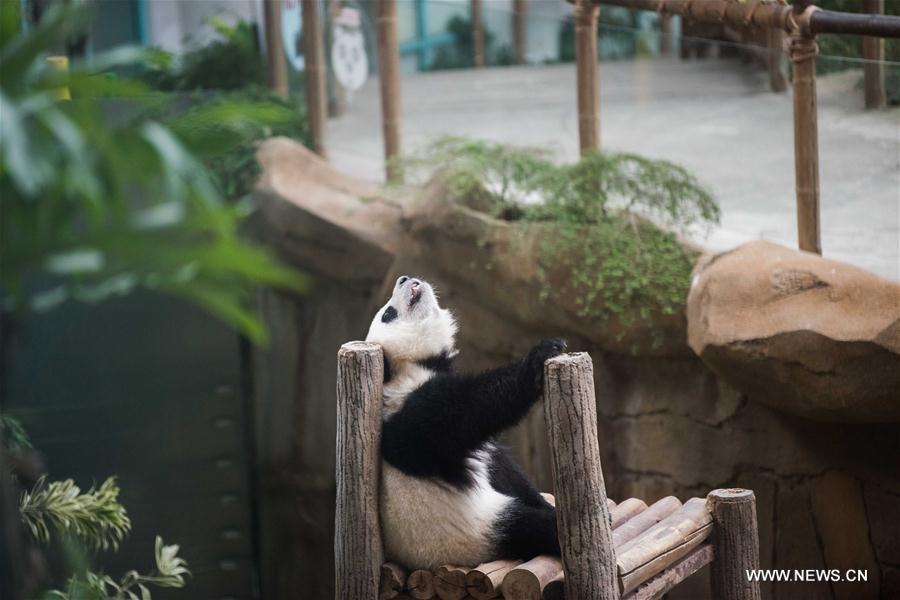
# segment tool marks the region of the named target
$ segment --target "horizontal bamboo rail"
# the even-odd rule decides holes
[[[760,26],[780,26],[789,32],[788,15],[792,12],[801,12],[813,3],[799,1],[793,6],[758,0],[741,1],[735,0],[591,0],[596,5],[611,5],[640,10],[644,10],[685,17],[696,21],[722,23],[739,26],[755,25]],[[900,17],[880,14],[860,14],[818,9],[809,16],[808,32],[812,35],[825,34],[851,34],[875,37],[900,37]]]

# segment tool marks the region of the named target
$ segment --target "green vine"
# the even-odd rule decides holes
[[[575,296],[580,316],[602,320],[617,318],[627,327],[636,317],[648,322],[656,315],[672,315],[683,309],[696,253],[679,240],[678,235],[719,222],[719,208],[707,190],[685,169],[668,161],[652,160],[634,154],[591,153],[572,164],[556,164],[544,151],[509,146],[453,136],[436,141],[420,156],[404,160],[407,172],[431,174],[441,168],[451,201],[503,220],[520,222],[524,227],[541,226],[540,253],[542,296],[548,298],[552,288],[547,276],[550,268],[565,267],[570,276],[559,292]]]

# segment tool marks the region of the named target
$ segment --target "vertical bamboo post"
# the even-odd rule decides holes
[[[574,8],[576,55],[577,97],[579,140],[581,153],[584,154],[598,149],[600,145],[599,134],[599,101],[597,39],[597,24],[599,9],[591,0],[576,0]]]
[[[264,0],[264,19],[266,42],[267,74],[267,83],[269,88],[283,98],[288,98],[288,82],[286,61],[283,46],[281,20],[281,0]]]
[[[766,32],[767,40],[767,59],[770,87],[771,91],[778,93],[786,91],[787,87],[787,82],[784,61],[784,30],[777,27],[769,27]]]
[[[338,354],[337,391],[336,486],[335,547],[335,598],[343,599],[375,600],[379,595],[381,569],[383,558],[379,513],[380,445],[382,410],[383,361],[380,345],[362,342],[350,342],[342,346]]]
[[[526,60],[526,50],[527,44],[526,31],[527,21],[526,23],[527,9],[525,0],[514,0],[513,11],[513,25],[514,43],[515,63],[519,65],[525,64]]]
[[[820,199],[818,154],[816,79],[816,59],[818,49],[814,35],[809,31],[809,18],[817,8],[809,3],[805,8],[798,2],[792,15],[790,42],[790,53],[793,64],[793,110],[795,165],[795,180],[797,203],[798,241],[800,250],[821,254],[820,227]]]
[[[471,0],[471,19],[473,52],[473,61],[474,67],[479,68],[484,67],[485,63],[484,34],[482,19],[482,7],[481,0]]]
[[[327,114],[327,101],[322,30],[318,0],[302,0],[302,25],[303,47],[305,66],[304,73],[306,101],[313,146],[313,150],[321,156],[325,156],[325,129]]]
[[[396,159],[401,153],[400,131],[401,123],[401,97],[399,75],[400,70],[397,31],[397,13],[396,0],[377,0],[377,25],[379,76],[381,98],[382,120],[386,173],[387,182],[398,183],[402,181],[402,173]]]
[[[885,108],[886,103],[884,58],[885,60],[885,44],[884,39],[866,36],[863,39],[863,56],[868,62],[864,66],[865,106],[869,110]],[[868,13],[883,15],[885,8],[884,0],[866,0],[865,9]]]
[[[599,453],[596,407],[591,358],[586,352],[560,355],[546,362],[543,402],[548,430],[556,499],[557,519],[565,578],[565,597],[569,600],[618,600],[618,586],[609,512]]]
[[[707,498],[707,507],[714,519],[714,530],[713,537],[714,557],[711,567],[711,577],[712,597],[721,600],[761,600],[759,581],[750,581],[746,571],[759,569],[759,549],[757,519],[754,493],[750,490],[740,489],[718,489],[710,492]]]
[[[671,33],[672,27],[672,15],[668,13],[662,13],[660,16],[660,54],[665,55],[671,54],[672,48],[672,37]]]

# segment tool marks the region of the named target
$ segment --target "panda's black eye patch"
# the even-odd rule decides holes
[[[385,310],[380,320],[384,323],[388,323],[396,319],[398,315],[397,310],[392,306],[388,306]]]

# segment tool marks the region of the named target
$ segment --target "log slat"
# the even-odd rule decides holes
[[[504,560],[499,560],[480,565],[469,571],[466,575],[466,587],[468,594],[478,600],[485,600],[498,597],[501,593],[501,584],[506,575],[513,569],[522,563],[522,561]]]
[[[399,596],[406,584],[406,573],[403,568],[393,563],[384,563],[381,568],[381,576],[379,600],[391,600]]]
[[[611,525],[612,529],[616,529],[626,522],[647,509],[647,504],[640,499],[630,498],[623,501],[610,509]]]
[[[712,516],[706,508],[706,500],[701,498],[692,498],[679,510],[624,545],[617,552],[617,567],[620,583],[620,592],[624,594],[634,589],[651,577],[685,556],[708,537],[712,530]]]
[[[411,597],[417,600],[430,600],[436,596],[432,572],[427,570],[415,570],[410,573],[406,581],[407,592]]]
[[[441,600],[462,600],[468,595],[466,589],[466,575],[470,568],[452,565],[446,565],[440,567],[435,571],[433,580],[434,584],[435,592]]]
[[[508,572],[501,585],[504,599],[527,600],[541,600],[544,587],[552,580],[558,577],[562,578],[562,563],[558,558],[544,555],[535,558],[520,565]]]
[[[613,546],[618,548],[671,515],[682,507],[682,503],[672,495],[658,501],[645,510],[637,514],[614,529],[613,534]]]
[[[687,556],[674,565],[645,582],[632,592],[625,596],[621,600],[658,600],[682,581],[695,573],[704,566],[712,562],[714,554],[712,545],[707,543],[698,547]]]

